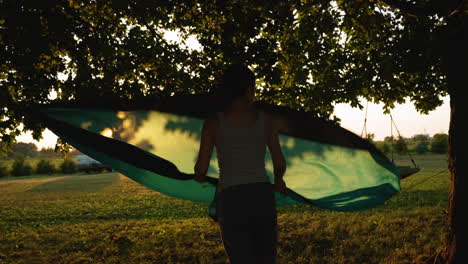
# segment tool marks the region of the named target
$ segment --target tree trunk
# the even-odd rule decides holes
[[[467,79],[468,73],[468,45],[467,40],[468,34],[467,29],[467,15],[459,14],[449,18],[447,28],[447,66],[448,87],[450,99],[451,116],[449,130],[449,144],[448,163],[451,176],[451,187],[448,206],[448,228],[446,238],[446,250],[445,255],[446,263],[453,264],[464,264],[468,263],[468,214],[467,210],[468,194],[468,97],[463,95],[468,93]]]

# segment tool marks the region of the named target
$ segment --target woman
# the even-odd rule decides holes
[[[253,72],[243,65],[233,64],[225,71],[223,77],[223,91],[226,101],[224,112],[220,112],[205,121],[203,125],[199,153],[195,168],[195,180],[202,182],[206,181],[206,174],[213,149],[215,145],[220,171],[220,177],[217,189],[218,194],[217,211],[224,246],[231,263],[276,263],[277,226],[276,209],[273,188],[266,174],[264,158],[267,145],[271,154],[275,174],[274,189],[286,195],[286,185],[282,178],[286,169],[286,163],[279,144],[278,135],[271,119],[262,112],[255,109],[253,104],[255,96],[255,78]]]

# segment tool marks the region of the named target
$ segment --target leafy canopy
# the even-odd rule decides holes
[[[159,0],[131,1],[127,0],[99,1],[8,0],[0,2],[0,118],[0,137],[7,147],[22,130],[32,130],[34,138],[39,139],[43,128],[30,114],[31,104],[75,100],[81,101],[134,100],[164,95],[202,93],[215,91],[222,68],[232,62],[243,61],[254,70],[258,78],[259,96],[262,100],[312,112],[319,117],[332,119],[333,104],[346,103],[359,107],[359,96],[375,102],[383,102],[390,107],[409,98],[421,112],[426,113],[441,104],[440,95],[446,95],[442,42],[445,20],[439,11],[424,7],[428,13],[418,17],[405,15],[393,7],[396,1],[294,0],[285,1],[253,0],[221,1],[217,0],[181,1]],[[166,30],[177,32],[184,43],[190,37],[196,37],[202,47],[199,51],[167,40],[164,36]],[[416,6],[409,1],[408,8]]]

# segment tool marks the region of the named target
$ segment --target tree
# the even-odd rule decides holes
[[[414,148],[414,151],[419,154],[425,153],[429,151],[429,149],[428,144],[424,143],[417,143]]]
[[[375,135],[372,133],[368,133],[366,136],[366,138],[369,142],[373,144],[375,143],[374,141]]]
[[[446,259],[450,263],[467,263],[468,232],[462,224],[468,222],[463,213],[466,184],[461,175],[466,175],[468,160],[463,148],[467,146],[463,120],[467,115],[462,93],[467,56],[465,3],[457,0],[431,1],[382,0],[378,1],[310,0],[268,1],[264,0],[216,1],[139,1],[61,1],[7,1],[0,3],[0,58],[5,58],[0,65],[0,138],[7,148],[21,131],[21,124],[33,133],[34,138],[39,140],[43,126],[33,118],[33,104],[54,101],[88,101],[98,97],[107,100],[125,100],[185,93],[215,92],[219,75],[226,64],[235,61],[242,61],[251,66],[258,78],[259,97],[265,101],[307,111],[319,117],[336,120],[332,115],[334,103],[345,103],[362,108],[359,98],[384,103],[386,111],[409,98],[421,113],[427,113],[442,104],[441,96],[449,95],[451,99],[451,119],[449,137],[449,162],[453,182],[449,206]],[[203,47],[199,50],[191,50],[165,40],[163,30],[177,30],[184,41],[194,35]]]
[[[17,157],[21,156],[28,157],[35,157],[37,154],[37,147],[35,144],[31,143],[17,142],[12,145],[12,155],[9,156],[12,157]]]
[[[387,136],[384,138],[384,142],[389,144],[393,144],[391,143],[395,141],[395,140],[393,136]]]
[[[64,159],[60,166],[60,169],[63,174],[71,174],[76,173],[77,169],[76,163],[73,160],[69,159]]]
[[[429,144],[430,138],[431,137],[427,134],[417,134],[412,137],[412,141],[417,144]]]
[[[35,173],[38,174],[54,174],[56,171],[55,166],[48,160],[41,159],[37,164],[36,166]]]
[[[405,141],[406,140],[402,137],[400,135],[393,145],[393,151],[398,154],[400,155],[405,153],[407,151],[407,147]]]
[[[449,135],[441,133],[443,134],[435,134],[432,139],[430,145],[431,151],[435,153],[442,154],[446,154],[448,150],[448,136]]]
[[[421,154],[429,151],[430,136],[426,134],[417,134],[412,137],[412,143],[414,147],[414,151]]]
[[[0,178],[5,177],[7,177],[9,174],[8,168],[7,167],[0,164]]]
[[[382,153],[387,154],[390,152],[390,147],[388,143],[384,141],[378,141],[377,143],[376,141],[376,146]]]
[[[53,148],[42,148],[38,153],[40,157],[45,158],[53,158],[53,157],[57,158],[61,157],[61,154],[59,152],[55,152]]]
[[[26,162],[24,157],[19,157],[14,160],[11,171],[11,175],[16,176],[26,176],[31,175],[32,171],[32,167],[28,164]]]

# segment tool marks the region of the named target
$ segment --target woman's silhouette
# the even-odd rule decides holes
[[[278,135],[273,122],[265,113],[256,109],[253,104],[255,96],[255,80],[254,73],[245,66],[238,64],[233,64],[223,74],[223,93],[226,100],[224,111],[206,120],[203,125],[199,153],[195,168],[195,180],[202,182],[206,181],[206,174],[213,148],[215,145],[220,171],[220,178],[217,189],[217,211],[223,243],[228,256],[232,264],[263,263],[276,263],[277,223],[274,189],[286,195],[286,185],[282,178],[286,169],[286,164],[279,144]],[[266,174],[265,167],[265,156],[266,146],[269,147],[273,163],[275,178],[273,188]]]

